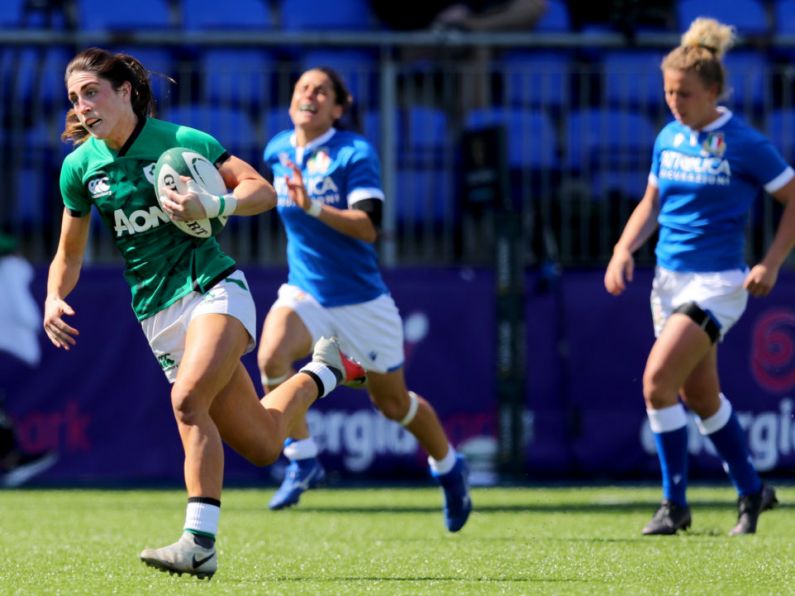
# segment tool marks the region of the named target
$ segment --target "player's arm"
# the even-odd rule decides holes
[[[769,294],[776,282],[780,268],[795,244],[795,178],[793,178],[780,189],[772,193],[773,197],[785,206],[780,219],[774,239],[761,262],[753,267],[745,279],[744,286],[752,296],[760,297]]]
[[[345,235],[370,243],[375,242],[380,229],[382,208],[382,200],[374,198],[357,201],[351,209],[339,209],[329,205],[321,204],[317,218],[328,226]]]
[[[644,196],[634,210],[613,250],[613,254],[605,272],[604,285],[608,292],[614,295],[618,295],[624,291],[627,281],[632,281],[634,273],[634,264],[633,253],[644,244],[647,239],[652,235],[657,226],[657,217],[659,213],[659,191],[656,185],[650,182],[647,186]]]
[[[234,156],[229,156],[218,166],[218,170],[230,192],[222,196],[213,195],[187,176],[181,177],[186,184],[187,191],[184,195],[170,188],[165,188],[161,203],[164,210],[173,221],[187,221],[233,214],[247,216],[255,215],[271,209],[276,205],[276,194],[271,184],[247,163]]]
[[[238,215],[255,215],[273,209],[276,205],[276,193],[272,185],[252,166],[246,162],[234,156],[230,156],[218,168],[227,186],[232,192],[237,203],[234,213]]]
[[[288,165],[293,171],[292,176],[287,178],[288,193],[292,201],[310,215],[317,218],[328,226],[341,233],[356,239],[371,243],[376,241],[381,222],[382,201],[376,198],[357,201],[352,209],[339,209],[309,197],[303,182],[301,171],[294,163],[289,161]]]
[[[67,207],[63,215],[61,232],[58,248],[49,270],[43,324],[47,336],[56,347],[68,350],[75,344],[75,337],[80,333],[63,320],[63,315],[74,315],[74,311],[64,300],[77,284],[81,269],[90,227],[90,214],[82,215],[73,215]]]
[[[479,14],[473,14],[469,8],[463,3],[454,4],[439,14],[434,20],[434,24],[462,28],[466,30],[477,32],[525,30],[532,29],[548,9],[547,0],[514,0],[507,2],[503,2],[497,7]]]

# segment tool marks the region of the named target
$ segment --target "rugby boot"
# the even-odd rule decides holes
[[[654,515],[651,521],[642,529],[642,535],[672,535],[676,534],[678,530],[686,530],[691,526],[692,520],[689,506],[678,505],[668,500],[663,500],[660,507]]]
[[[457,454],[455,464],[449,472],[439,475],[431,469],[431,474],[441,487],[444,493],[444,519],[446,527],[450,532],[457,532],[465,525],[472,509],[472,502],[469,493],[468,479],[469,475],[469,468],[462,454]]]
[[[278,490],[274,495],[269,503],[269,508],[274,511],[295,505],[299,502],[301,494],[311,488],[315,488],[325,480],[325,471],[317,457],[291,461],[286,469],[284,480]]]
[[[144,549],[138,557],[147,565],[169,573],[181,575],[185,573],[195,576],[200,579],[211,579],[217,569],[217,557],[215,547],[205,548],[196,543],[193,535],[185,531],[176,543],[157,549]]]
[[[738,513],[738,520],[736,526],[728,533],[732,536],[747,534],[754,534],[757,528],[758,518],[763,511],[771,510],[779,504],[774,488],[767,485],[763,484],[760,491],[751,495],[740,496],[737,503]]]
[[[338,384],[349,387],[361,387],[366,381],[366,372],[362,366],[357,362],[343,353],[340,347],[338,339],[334,337],[321,337],[315,344],[313,352],[312,361],[323,364],[330,368],[334,373],[337,378]]]

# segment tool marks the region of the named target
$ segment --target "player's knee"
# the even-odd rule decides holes
[[[289,351],[278,346],[262,345],[258,353],[258,363],[260,370],[269,376],[277,376],[285,373],[290,370],[295,359]]]
[[[289,364],[285,366],[277,365],[268,362],[265,366],[260,368],[261,380],[263,388],[267,391],[274,389],[292,376],[294,372]]]
[[[643,393],[646,407],[650,409],[660,409],[672,405],[671,400],[676,400],[676,390],[672,392],[663,381],[662,370],[647,367],[644,373],[643,380]]]
[[[265,467],[271,465],[277,461],[281,453],[282,444],[270,441],[258,447],[242,454],[252,464],[259,467]]]
[[[186,387],[176,383],[172,386],[171,397],[172,408],[176,419],[179,424],[190,426],[196,424],[201,416],[206,413],[206,407],[203,406],[203,401],[196,388]]]
[[[416,394],[412,392],[398,391],[371,396],[375,405],[386,418],[404,425],[409,424],[416,414],[417,402]],[[407,417],[411,418],[405,423]]]

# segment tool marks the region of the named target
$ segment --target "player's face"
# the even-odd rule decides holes
[[[92,136],[104,140],[112,148],[117,149],[122,147],[133,130],[137,120],[130,104],[130,84],[126,81],[118,90],[114,90],[111,82],[90,72],[73,71],[67,81],[67,89],[68,97],[80,122]]]
[[[670,70],[664,70],[664,89],[666,102],[676,120],[688,127],[698,130],[709,124],[719,116],[717,109],[717,86],[707,87],[696,73],[691,70]]]
[[[334,122],[342,116],[342,107],[336,103],[336,97],[331,79],[324,72],[317,70],[309,70],[303,74],[295,85],[290,108],[290,115],[295,127],[302,130],[308,141],[320,136],[326,132],[332,127]]]

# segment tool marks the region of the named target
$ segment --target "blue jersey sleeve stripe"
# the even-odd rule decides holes
[[[779,190],[791,180],[795,176],[795,172],[789,165],[782,173],[766,184],[764,186],[765,191],[769,193],[773,193]]]
[[[368,199],[377,199],[384,200],[385,196],[382,190],[378,188],[360,188],[354,190],[348,194],[347,200],[349,206],[361,200]]]

